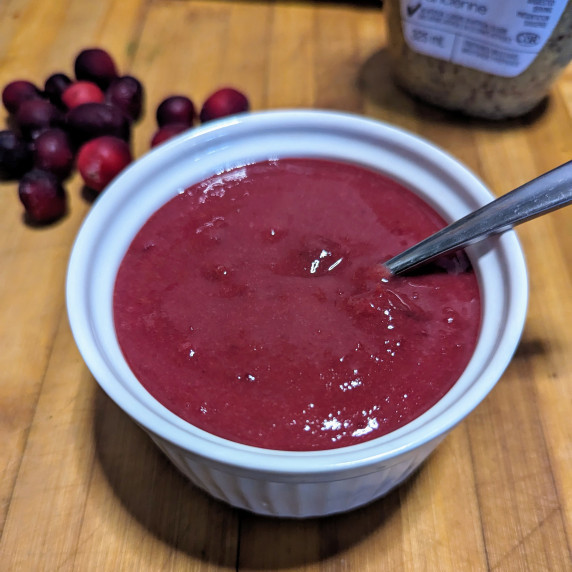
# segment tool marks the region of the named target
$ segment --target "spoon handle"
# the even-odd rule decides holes
[[[397,274],[431,260],[442,254],[453,251],[493,234],[497,234],[538,216],[568,205],[572,202],[572,161],[569,161],[496,199],[439,231],[384,263],[385,268],[393,274]]]

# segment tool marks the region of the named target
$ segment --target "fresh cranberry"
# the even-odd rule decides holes
[[[74,156],[69,139],[66,132],[58,128],[52,128],[44,131],[37,137],[34,143],[34,164],[36,168],[53,173],[60,179],[66,178],[71,172],[74,160]]]
[[[61,97],[63,103],[68,109],[72,109],[82,104],[89,103],[102,103],[105,99],[104,93],[95,83],[88,81],[76,81],[66,88]]]
[[[100,48],[89,48],[81,51],[77,56],[74,63],[74,69],[77,80],[84,80],[91,81],[98,85],[104,91],[109,85],[118,75],[115,63],[108,52]]]
[[[157,124],[161,127],[173,123],[183,123],[190,127],[193,125],[195,117],[195,108],[193,103],[188,97],[181,95],[174,95],[163,100],[158,107],[156,113]]]
[[[61,99],[62,94],[69,85],[71,85],[72,81],[65,73],[54,73],[47,78],[45,82],[44,89],[45,94],[51,102],[53,104],[60,108],[65,107]]]
[[[78,169],[87,187],[100,192],[132,161],[132,157],[129,146],[125,141],[119,138],[111,136],[102,136],[87,142],[80,148],[77,158],[77,163]]]
[[[234,114],[248,111],[250,107],[247,97],[241,92],[233,88],[226,87],[219,90],[210,95],[204,103],[200,113],[200,119],[202,123],[215,119]]]
[[[119,109],[111,105],[104,103],[85,103],[69,111],[67,115],[67,128],[74,144],[79,146],[89,140],[100,136],[109,135],[119,137],[129,142],[131,131],[130,122],[124,113]]]
[[[150,145],[152,148],[181,133],[189,129],[188,125],[184,123],[171,123],[159,128],[152,137]]]
[[[32,99],[37,99],[41,98],[41,92],[34,84],[26,80],[16,80],[6,85],[2,93],[2,100],[4,105],[8,112],[12,114],[16,113],[23,102]]]
[[[20,181],[18,191],[20,199],[25,208],[25,212],[30,222],[42,224],[52,222],[60,218],[65,214],[67,206],[67,197],[64,189],[59,179],[51,173],[37,169],[33,169],[24,175]]]
[[[53,104],[46,100],[42,99],[30,99],[23,102],[19,107],[15,117],[16,123],[25,138],[34,139],[44,130],[50,127],[56,127],[60,125],[62,121],[62,114]]]
[[[131,76],[122,76],[112,81],[105,94],[106,101],[122,110],[125,113],[134,121],[138,120],[141,116],[144,96],[142,84],[135,78]]]
[[[0,179],[16,179],[20,177],[32,167],[32,152],[28,143],[11,130],[0,131]]]

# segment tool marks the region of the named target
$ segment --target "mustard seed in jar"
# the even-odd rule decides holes
[[[503,119],[522,115],[534,109],[547,95],[552,84],[572,58],[572,0],[502,0],[385,0],[384,5],[388,26],[389,50],[395,82],[412,94],[433,104],[470,115],[491,119]]]

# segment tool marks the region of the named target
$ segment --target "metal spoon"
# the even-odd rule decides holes
[[[572,203],[572,160],[540,176],[493,201],[460,219],[387,261],[382,265],[392,274],[398,274],[432,260],[438,256],[455,250],[494,234],[501,233],[519,224],[541,215],[568,205]]]

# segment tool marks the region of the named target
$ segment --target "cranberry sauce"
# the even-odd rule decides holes
[[[237,168],[190,187],[159,209],[137,234],[120,267],[115,288],[114,311],[118,340],[130,367],[143,386],[162,404],[189,423],[216,435],[250,445],[281,450],[315,450],[347,446],[384,435],[413,420],[437,402],[452,387],[472,356],[480,324],[480,304],[477,280],[464,253],[442,259],[428,271],[381,280],[377,265],[445,225],[441,217],[418,197],[393,180],[355,165],[312,159],[280,159]]]

